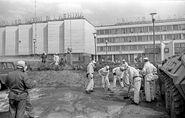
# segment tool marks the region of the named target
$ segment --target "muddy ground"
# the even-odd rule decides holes
[[[96,72],[95,77],[95,92],[88,94],[84,94],[84,86],[87,82],[86,76],[85,78],[86,73],[81,71],[71,71],[66,70],[62,71],[38,71],[28,72],[28,74],[32,79],[37,81],[38,83],[36,88],[30,91],[31,100],[33,104],[34,108],[35,115],[39,116],[41,118],[170,118],[165,111],[163,102],[159,98],[160,101],[148,104],[143,101],[141,101],[140,105],[132,105],[129,99],[123,99],[127,92],[126,88],[123,90],[119,88],[119,86],[115,89],[113,89],[113,93],[105,92],[101,87],[101,79]],[[4,94],[0,94],[0,106],[3,100],[1,99]]]

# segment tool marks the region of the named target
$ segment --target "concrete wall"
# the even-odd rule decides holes
[[[85,27],[84,25],[85,28],[84,33],[85,31],[84,35],[85,33],[85,44],[84,42],[85,47],[84,50],[85,48],[84,52],[86,53],[93,54],[94,56],[95,52],[95,45],[93,32],[94,34],[96,31],[94,26],[88,22],[87,21],[83,21],[85,22]]]
[[[7,26],[4,28],[0,28],[0,55],[3,55],[3,52],[6,50],[6,54],[4,55],[29,55],[34,53],[38,54],[42,54],[44,52],[51,54],[58,53],[65,53],[67,52],[67,48],[72,48],[72,54],[94,54],[94,38],[93,34],[95,31],[94,26],[92,25],[84,19],[69,19],[71,20],[57,21],[50,21],[46,23],[29,24],[14,26]],[[75,55],[73,60],[78,60],[79,56]],[[36,39],[35,46],[34,45],[33,39]],[[4,39],[5,39],[6,37],[6,42],[10,42],[6,44]],[[4,47],[2,46],[6,46],[6,49]]]
[[[0,28],[0,56],[4,56],[5,52],[5,28]]]
[[[48,53],[46,52],[48,52],[47,47],[48,49],[48,27],[47,23],[37,23],[36,26],[36,42],[35,46],[36,44],[35,49],[35,53],[38,54],[42,54],[44,52]],[[33,36],[35,39],[35,23],[33,26]]]
[[[33,41],[33,36],[32,25],[19,25],[19,55],[24,55],[33,54],[33,43],[32,39]]]
[[[5,43],[5,55],[17,55],[18,53],[18,27],[16,26],[8,26],[10,27],[6,27],[6,31],[5,36],[6,34]]]
[[[64,40],[65,38],[65,52],[67,52],[67,48],[72,48],[72,53],[80,53],[84,52],[84,20],[80,19],[75,19],[77,20],[65,20],[64,23],[64,27],[65,31],[64,32],[65,36]]]
[[[63,23],[65,22],[61,21],[51,21],[53,22],[48,22],[48,52],[49,54],[56,53],[63,53],[64,51],[64,35],[63,30],[64,32],[63,28],[64,30],[64,25]]]

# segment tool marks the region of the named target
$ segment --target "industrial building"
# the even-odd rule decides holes
[[[97,59],[100,61],[106,60],[111,61],[117,62],[124,58],[125,59],[130,63],[134,63],[135,62],[135,58],[140,55],[149,57],[150,60],[153,60],[153,54],[155,54],[156,61],[159,62],[164,59],[164,55],[170,51],[166,48],[161,48],[162,43],[167,45],[172,42],[174,44],[168,48],[174,48],[174,54],[179,54],[185,47],[185,18],[179,19],[157,20],[155,22],[155,50],[153,50],[153,26],[151,21],[145,21],[133,22],[121,23],[113,25],[109,25],[99,26],[96,27],[97,33]]]
[[[68,19],[56,20],[50,20],[41,22],[31,23],[25,23],[14,25],[4,26],[0,27],[0,56],[13,56],[22,55],[43,54],[41,53],[45,52],[48,54],[56,54],[54,53],[62,54],[67,53],[68,49],[72,50],[73,59],[71,60],[76,61],[78,61],[82,55],[90,55],[94,54],[94,50],[95,50],[93,34],[95,32],[95,28],[94,27],[89,21],[84,18],[66,18]]]

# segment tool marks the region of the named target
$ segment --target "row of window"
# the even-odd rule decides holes
[[[149,44],[145,45],[125,45],[111,46],[107,46],[107,51],[110,52],[120,52],[120,55],[122,51],[139,51],[137,50],[141,51],[146,49],[153,48],[153,44]],[[185,43],[176,43],[174,44],[175,48],[175,52],[179,52],[184,49],[185,49]],[[98,46],[97,49],[98,52],[106,52],[106,46]],[[160,47],[160,44],[156,44],[156,47]]]
[[[117,34],[122,34],[137,33],[142,33],[151,32],[153,31],[153,27],[151,26],[146,26],[142,27],[135,27],[125,28],[121,28],[109,29],[97,30],[97,35],[102,35]],[[155,26],[155,32],[170,31],[185,30],[185,24],[178,24],[176,25],[169,25]]]
[[[113,61],[111,60],[114,59],[114,62],[120,62],[120,60],[124,59],[130,64],[136,63],[135,62],[135,58],[136,54],[134,57],[134,54],[119,54],[115,55],[106,55],[108,56],[104,55],[100,55],[98,56],[98,60],[103,61],[107,60],[106,59],[106,57],[109,61]],[[141,56],[145,57],[145,56],[149,58],[149,60],[151,60],[152,62],[153,58],[153,54],[141,54]],[[160,62],[161,60],[161,55],[160,54],[156,54],[156,62]]]
[[[97,38],[97,42],[98,44],[105,43],[106,43],[106,39],[108,43],[116,43],[131,42],[142,42],[153,41],[153,36],[151,35],[147,35],[145,36],[131,36],[121,37],[117,37],[101,38]],[[165,40],[170,40],[174,39],[177,40],[185,38],[185,34],[181,35],[182,34],[167,34],[164,36]],[[155,35],[155,40],[163,40],[163,39],[162,35]]]
[[[123,51],[131,51],[129,50],[133,51],[144,50],[144,49],[153,48],[153,45],[152,44],[149,44],[145,45],[125,45],[111,46],[107,46],[107,50],[108,52],[112,52],[119,51],[121,53]],[[106,52],[106,46],[98,46],[97,49],[98,52]],[[157,44],[156,43],[156,47],[159,47],[161,45]]]

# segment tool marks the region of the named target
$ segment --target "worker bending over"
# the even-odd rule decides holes
[[[110,69],[109,71],[109,66],[106,66],[102,68],[98,71],[102,78],[102,86],[106,91],[106,87],[109,92],[110,90],[110,86],[109,77],[108,78],[109,74]]]

